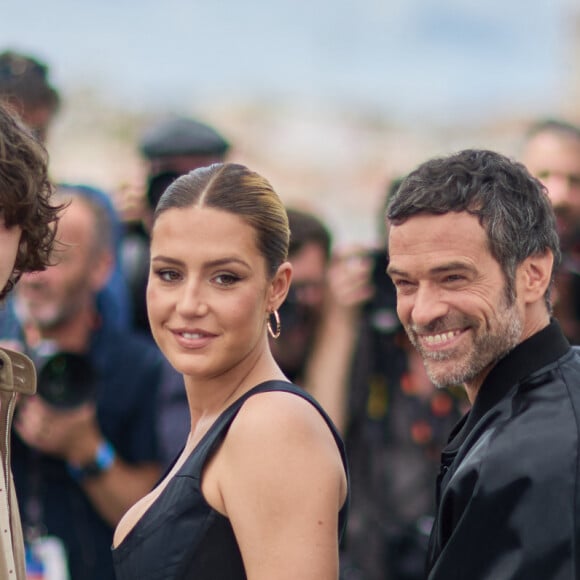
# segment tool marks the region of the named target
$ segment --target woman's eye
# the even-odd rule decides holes
[[[223,273],[225,274],[220,274],[214,277],[214,281],[219,285],[224,286],[230,286],[236,282],[241,278],[233,274]]]
[[[180,278],[179,273],[173,270],[160,270],[156,272],[157,276],[163,281],[167,282],[171,282],[179,279]]]

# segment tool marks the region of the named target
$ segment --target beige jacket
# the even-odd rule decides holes
[[[20,353],[0,348],[0,580],[26,580],[25,569],[22,527],[10,467],[10,442],[11,426],[17,394],[21,393],[29,395],[34,394],[36,387],[36,377],[33,364],[26,356]]]

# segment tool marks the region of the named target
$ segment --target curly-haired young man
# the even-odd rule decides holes
[[[48,265],[55,234],[55,227],[59,208],[51,205],[51,187],[47,175],[47,156],[44,148],[28,129],[0,104],[0,299],[4,299],[24,272],[42,270]],[[5,532],[0,535],[0,577],[21,580],[25,579],[22,533],[10,467],[10,427],[17,393],[32,394],[35,389],[35,377],[33,365],[23,354],[0,348],[0,528]]]

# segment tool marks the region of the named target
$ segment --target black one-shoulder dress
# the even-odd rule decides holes
[[[246,576],[240,551],[228,518],[215,511],[205,500],[201,491],[201,476],[204,466],[222,443],[231,424],[246,399],[258,393],[277,391],[292,393],[305,399],[315,406],[328,424],[339,448],[345,469],[348,475],[345,450],[341,438],[328,416],[317,402],[302,389],[290,383],[282,381],[268,381],[251,389],[222,413],[208,431],[177,473],[116,549],[112,551],[117,580],[245,580]],[[348,502],[348,498],[339,513],[339,538],[344,531]]]

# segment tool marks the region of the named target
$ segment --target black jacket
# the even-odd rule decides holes
[[[494,367],[482,385],[472,409],[455,428],[442,455],[441,470],[437,483],[437,515],[431,535],[427,568],[429,580],[572,580],[580,577],[580,354],[568,344],[557,323],[553,321],[550,325],[519,345]]]

